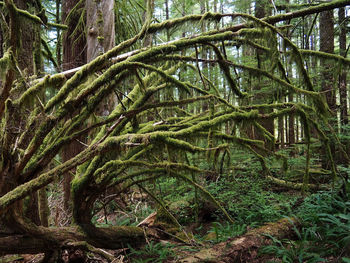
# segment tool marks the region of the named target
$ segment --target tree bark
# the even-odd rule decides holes
[[[255,17],[260,18],[260,19],[268,16],[271,12],[269,9],[266,1],[255,1]],[[251,139],[256,139],[264,141],[266,145],[270,150],[274,150],[275,145],[268,141],[264,135],[262,131],[255,126],[253,133],[254,137]],[[268,103],[272,103],[272,101],[266,101],[266,96],[269,100],[273,97],[268,93],[261,93],[254,96],[253,100],[253,104],[257,103],[258,104]],[[274,120],[269,119],[267,120],[262,120],[258,123],[271,134],[274,135]],[[259,93],[259,91],[262,87],[266,85],[266,79],[259,76],[256,83],[254,83],[253,89]],[[263,69],[265,68],[265,63],[260,63],[263,59],[263,52],[260,50],[256,50],[256,54],[258,63],[257,67]],[[264,113],[268,114],[272,111],[261,109],[260,113],[264,114]]]
[[[24,77],[35,74],[39,76],[42,67],[41,48],[40,25],[26,18],[21,19],[15,18],[16,21],[9,22],[11,23],[15,23],[19,30],[15,32],[16,37],[8,43],[12,48],[12,50],[15,54],[18,64],[18,66]],[[24,215],[33,222],[38,225],[40,225],[39,209],[38,204],[37,192],[33,192],[26,201],[23,209],[22,203],[17,205],[17,209],[23,211]],[[23,131],[28,121],[22,117],[26,113],[13,109],[13,113],[11,117],[11,121],[7,125],[12,128],[8,129],[10,139],[13,143],[16,139],[18,131]],[[35,10],[35,12],[39,12],[41,6],[38,5],[37,1],[29,0],[31,1],[18,0],[13,1],[13,2],[17,8],[25,10]],[[11,179],[11,181],[6,182],[7,186],[5,188],[12,187],[8,185],[15,185],[22,179],[17,177],[19,175],[14,175]],[[33,100],[30,100],[26,110],[33,110]],[[15,97],[19,95],[18,92],[13,92],[10,96]],[[7,158],[14,162],[17,160],[12,156]],[[13,167],[14,163],[12,162],[10,170],[14,171]],[[29,144],[29,139],[24,142],[24,144]],[[13,20],[13,16],[8,19]]]
[[[333,54],[334,52],[334,22],[333,11],[325,11],[320,14],[320,51]],[[323,67],[323,77],[321,86],[324,93],[326,97],[327,103],[333,114],[336,110],[336,96],[335,90],[333,86],[333,66],[329,61],[325,60],[321,60],[321,67]]]
[[[334,79],[333,74],[333,64],[329,60],[323,59],[320,61],[322,76],[321,85],[321,89],[324,95],[325,95],[326,101],[333,117],[333,118],[337,118],[336,113],[337,108],[336,103],[336,90],[333,85]],[[321,12],[320,15],[320,51],[332,54],[334,53],[334,23],[333,10]],[[331,169],[331,165],[330,159],[326,151],[323,148],[322,161],[322,167],[326,169]],[[330,147],[331,155],[335,157],[335,147],[334,142],[330,142]],[[333,120],[329,122],[335,127],[337,122]]]
[[[115,25],[114,4],[114,0],[88,0],[87,2],[86,0],[87,24],[88,31],[87,36],[87,62],[90,62],[98,56],[106,52],[111,49],[115,46]],[[112,93],[103,100],[100,104],[95,113],[99,116],[107,116],[113,109],[115,105],[117,100],[116,96]]]
[[[86,2],[87,22],[86,20],[88,30],[87,37],[87,62],[89,62],[95,58],[99,55],[109,50],[115,46],[115,41],[114,4],[114,0],[87,0]]]
[[[339,85],[340,107],[340,121],[342,125],[344,125],[348,124],[347,99],[347,77],[346,70],[342,69],[339,76]],[[346,25],[345,8],[343,7],[339,8],[338,15],[340,29],[339,40],[340,55],[344,57],[346,57]]]
[[[86,40],[85,33],[79,24],[79,19],[80,21],[82,13],[77,11],[79,9],[72,9],[77,5],[77,1],[73,0],[62,0],[62,21],[68,26],[68,30],[63,34],[63,49],[62,66],[63,70],[67,70],[78,67],[83,65],[87,63],[86,56]],[[64,162],[70,159],[80,153],[84,148],[83,144],[80,142],[84,142],[84,138],[82,137],[76,140],[65,146],[62,152],[62,161]],[[70,211],[70,196],[71,190],[70,185],[72,178],[72,174],[73,170],[64,174],[63,186],[64,194],[64,206],[66,211]],[[77,112],[72,112],[72,118]]]
[[[25,72],[29,75],[35,74],[40,75],[41,66],[42,66],[41,56],[41,52],[40,45],[41,47],[40,34],[40,25],[31,21],[27,19],[19,19],[19,37],[21,45],[17,52],[17,58],[20,69]],[[40,8],[35,0],[27,0],[29,1],[21,0],[14,0],[14,4],[20,9],[27,10],[31,8],[35,10],[35,12],[41,12]]]

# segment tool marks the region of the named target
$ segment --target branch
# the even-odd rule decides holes
[[[264,18],[262,20],[268,23],[274,24],[275,23],[300,17],[333,9],[350,5],[350,0],[338,0],[327,3],[284,14],[277,15]],[[164,29],[168,29],[175,26],[183,24],[190,21],[199,21],[206,17],[206,19],[220,19],[224,17],[234,17],[238,14],[231,14],[207,13],[202,15],[193,15],[171,20],[167,20],[161,23],[154,24],[150,25],[147,32],[150,33],[154,33],[160,30]],[[113,57],[113,55],[108,57],[112,63],[117,63],[115,62],[121,61],[146,49],[144,48],[142,49],[136,50],[129,52]],[[212,34],[216,33],[229,31],[236,32],[241,29],[248,27],[248,23],[244,23],[229,27],[224,28],[220,30],[211,31],[206,34]],[[59,73],[62,74],[67,78],[71,77],[75,73],[80,70],[86,66],[82,66]],[[172,44],[174,41],[170,41],[160,45],[158,47]],[[194,35],[183,39],[190,39],[198,36],[199,35]],[[111,52],[112,55],[118,52]],[[56,75],[52,75],[53,78]],[[43,79],[39,79],[40,81]]]

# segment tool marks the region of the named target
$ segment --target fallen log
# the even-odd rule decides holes
[[[267,235],[273,236],[279,239],[286,238],[293,236],[293,227],[298,226],[299,222],[295,219],[284,218],[276,222],[267,224],[261,227],[249,231],[245,234],[239,237],[217,244],[210,248],[204,249],[191,256],[185,258],[179,261],[182,263],[198,263],[202,262],[223,263],[240,263],[246,262],[255,263],[262,262],[258,258],[258,252],[259,248],[270,243],[271,239]]]
[[[55,250],[58,250],[65,246],[70,246],[73,244],[83,244],[80,242],[85,242],[86,246],[90,245],[97,248],[116,249],[120,249],[126,247],[128,243],[134,246],[143,244],[145,242],[144,235],[144,231],[138,227],[117,226],[108,228],[102,227],[97,229],[103,234],[104,241],[102,240],[101,235],[97,236],[90,236],[85,233],[78,227],[72,227],[50,228],[38,227],[39,231],[34,234],[16,234],[0,237],[0,251],[2,255],[11,254],[21,254],[25,253],[32,254],[43,253]]]
[[[331,186],[330,185],[322,184],[321,185],[315,184],[311,184],[297,183],[284,180],[276,178],[271,176],[267,176],[268,181],[269,180],[276,185],[284,187],[291,189],[298,190],[309,189],[314,191],[323,190],[327,190],[331,189]]]

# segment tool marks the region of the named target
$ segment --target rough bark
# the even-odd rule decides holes
[[[325,11],[320,14],[320,51],[333,54],[334,52],[334,22],[333,11]],[[329,61],[325,60],[321,60],[321,67],[323,67],[322,91],[324,92],[326,97],[327,103],[331,111],[335,114],[336,106],[336,91],[333,85],[334,80],[333,77],[333,66]]]
[[[347,99],[347,75],[345,70],[343,69],[342,68],[339,77],[339,86],[340,108],[340,121],[342,125],[344,125],[348,124]],[[346,41],[346,25],[345,8],[343,7],[344,8],[339,8],[338,15],[339,25],[340,29],[339,40],[340,55],[344,57],[346,57],[346,48],[347,50]]]
[[[6,49],[11,47],[16,56],[19,69],[20,69],[24,78],[34,74],[40,75],[41,67],[42,69],[41,50],[40,25],[26,18],[20,19],[12,14],[7,17],[12,28],[8,42],[5,43]],[[28,103],[26,109],[20,111],[13,109],[11,118],[7,124],[8,130],[8,135],[9,143],[13,142],[17,139],[18,133],[23,131],[27,123],[26,119],[20,117],[27,111],[33,110],[34,99],[31,99]],[[37,193],[33,192],[27,200],[24,211],[22,206],[18,205],[17,209],[24,212],[24,215],[33,222],[38,225],[40,225],[40,221],[38,205]],[[20,8],[27,11],[38,12],[40,7],[36,1],[30,1],[16,0],[12,2],[15,4],[14,8]],[[6,184],[5,189],[10,189],[21,180],[15,172],[13,165],[16,160],[13,156],[7,156],[9,163],[9,170],[15,174],[8,182],[1,182]],[[10,88],[7,95],[13,99],[20,95],[18,92],[14,92],[10,93]],[[10,69],[7,77],[14,78],[16,74]],[[27,140],[22,143],[26,144],[30,141]],[[0,96],[6,99],[6,96]],[[7,90],[5,86],[3,90]]]
[[[328,60],[321,60],[320,64],[322,72],[321,89],[324,94],[328,106],[334,119],[337,118],[336,113],[337,108],[336,101],[336,90],[334,86],[334,78],[333,67],[332,63]],[[320,15],[320,51],[327,53],[334,54],[334,19],[333,10],[321,12]],[[326,169],[331,169],[331,163],[329,159],[330,157],[323,148],[322,167]],[[330,146],[330,154],[335,157],[335,145],[333,140]],[[333,123],[334,127],[337,123],[334,120],[329,123]]]
[[[88,29],[87,38],[87,62],[89,62],[95,58],[99,55],[111,49],[115,44],[114,2],[113,0],[101,0],[97,1],[91,0],[86,1],[87,22],[87,31]]]
[[[4,41],[3,39],[3,35],[2,24],[0,20],[0,57],[3,57],[4,53],[3,46]],[[0,81],[0,87],[1,85],[1,79]]]
[[[81,66],[86,64],[86,38],[82,26],[78,21],[82,19],[82,6],[76,6],[78,2],[74,0],[62,0],[62,21],[68,26],[68,30],[64,32],[62,46],[63,46],[62,69],[67,70]],[[65,146],[62,152],[62,161],[64,162],[79,154],[84,148],[83,142],[85,141],[84,137],[80,137]],[[72,178],[72,174],[75,170],[73,170],[68,172],[63,175],[64,179],[63,183],[64,197],[64,207],[68,212],[70,208],[70,196],[71,190],[70,185]],[[76,113],[74,110],[67,119],[72,118]]]
[[[71,12],[76,5],[77,5],[77,1],[71,0],[62,0],[62,22],[68,26],[68,30],[65,31],[63,35],[63,70],[67,70],[78,67],[82,65],[86,64],[86,44],[85,33],[81,30],[83,29],[78,27],[80,19],[82,14],[79,10],[82,6],[76,8],[74,12]]]
[[[62,71],[62,40],[61,35],[62,35],[60,27],[59,29],[58,27],[56,32],[57,34],[56,54],[56,59],[59,72]],[[54,21],[58,24],[61,24],[61,0],[56,0],[56,21]]]
[[[40,42],[40,25],[37,24],[27,19],[19,19],[19,25],[17,25],[20,30],[19,31],[20,46],[17,50],[17,55],[19,67],[29,75],[36,74],[40,74],[41,65]],[[26,1],[24,0],[14,0],[14,4],[19,8],[25,10],[29,10],[32,12],[39,12],[41,8],[37,5],[37,1],[33,0]]]
[[[87,35],[87,62],[91,61],[100,55],[106,52],[111,49],[115,46],[115,29],[114,0],[101,0],[97,1],[93,0],[86,1],[87,23],[88,32]],[[96,111],[97,116],[107,116],[111,112],[115,105],[117,100],[116,96],[112,93],[103,100]]]

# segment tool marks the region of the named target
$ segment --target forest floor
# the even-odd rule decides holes
[[[350,262],[350,200],[328,191],[312,192],[290,189],[289,187],[276,185],[261,175],[259,164],[246,157],[233,168],[222,175],[214,174],[207,175],[200,183],[206,185],[206,189],[219,201],[234,220],[234,223],[229,223],[222,212],[211,202],[202,197],[192,186],[180,183],[174,179],[168,178],[159,181],[153,185],[147,185],[148,189],[160,196],[168,211],[176,217],[177,223],[168,218],[157,203],[142,188],[136,188],[106,204],[107,196],[99,200],[93,220],[96,225],[136,225],[144,227],[146,243],[144,247],[134,248],[130,246],[120,250],[100,250],[114,259],[112,263],[178,262],[182,263],[209,262],[247,262],[251,263],[268,262]],[[64,215],[56,208],[62,206],[60,188],[60,184],[50,188],[51,226],[63,226],[69,224],[68,215]],[[79,250],[67,251],[62,250],[60,256],[63,263],[97,262],[102,263],[109,262],[99,254]],[[12,255],[0,258],[1,263],[15,262],[20,263],[40,263],[45,255],[37,255]],[[298,162],[292,160],[291,172],[279,178],[295,182],[302,181],[302,174],[297,166]],[[310,183],[325,183],[324,174],[311,174]]]

